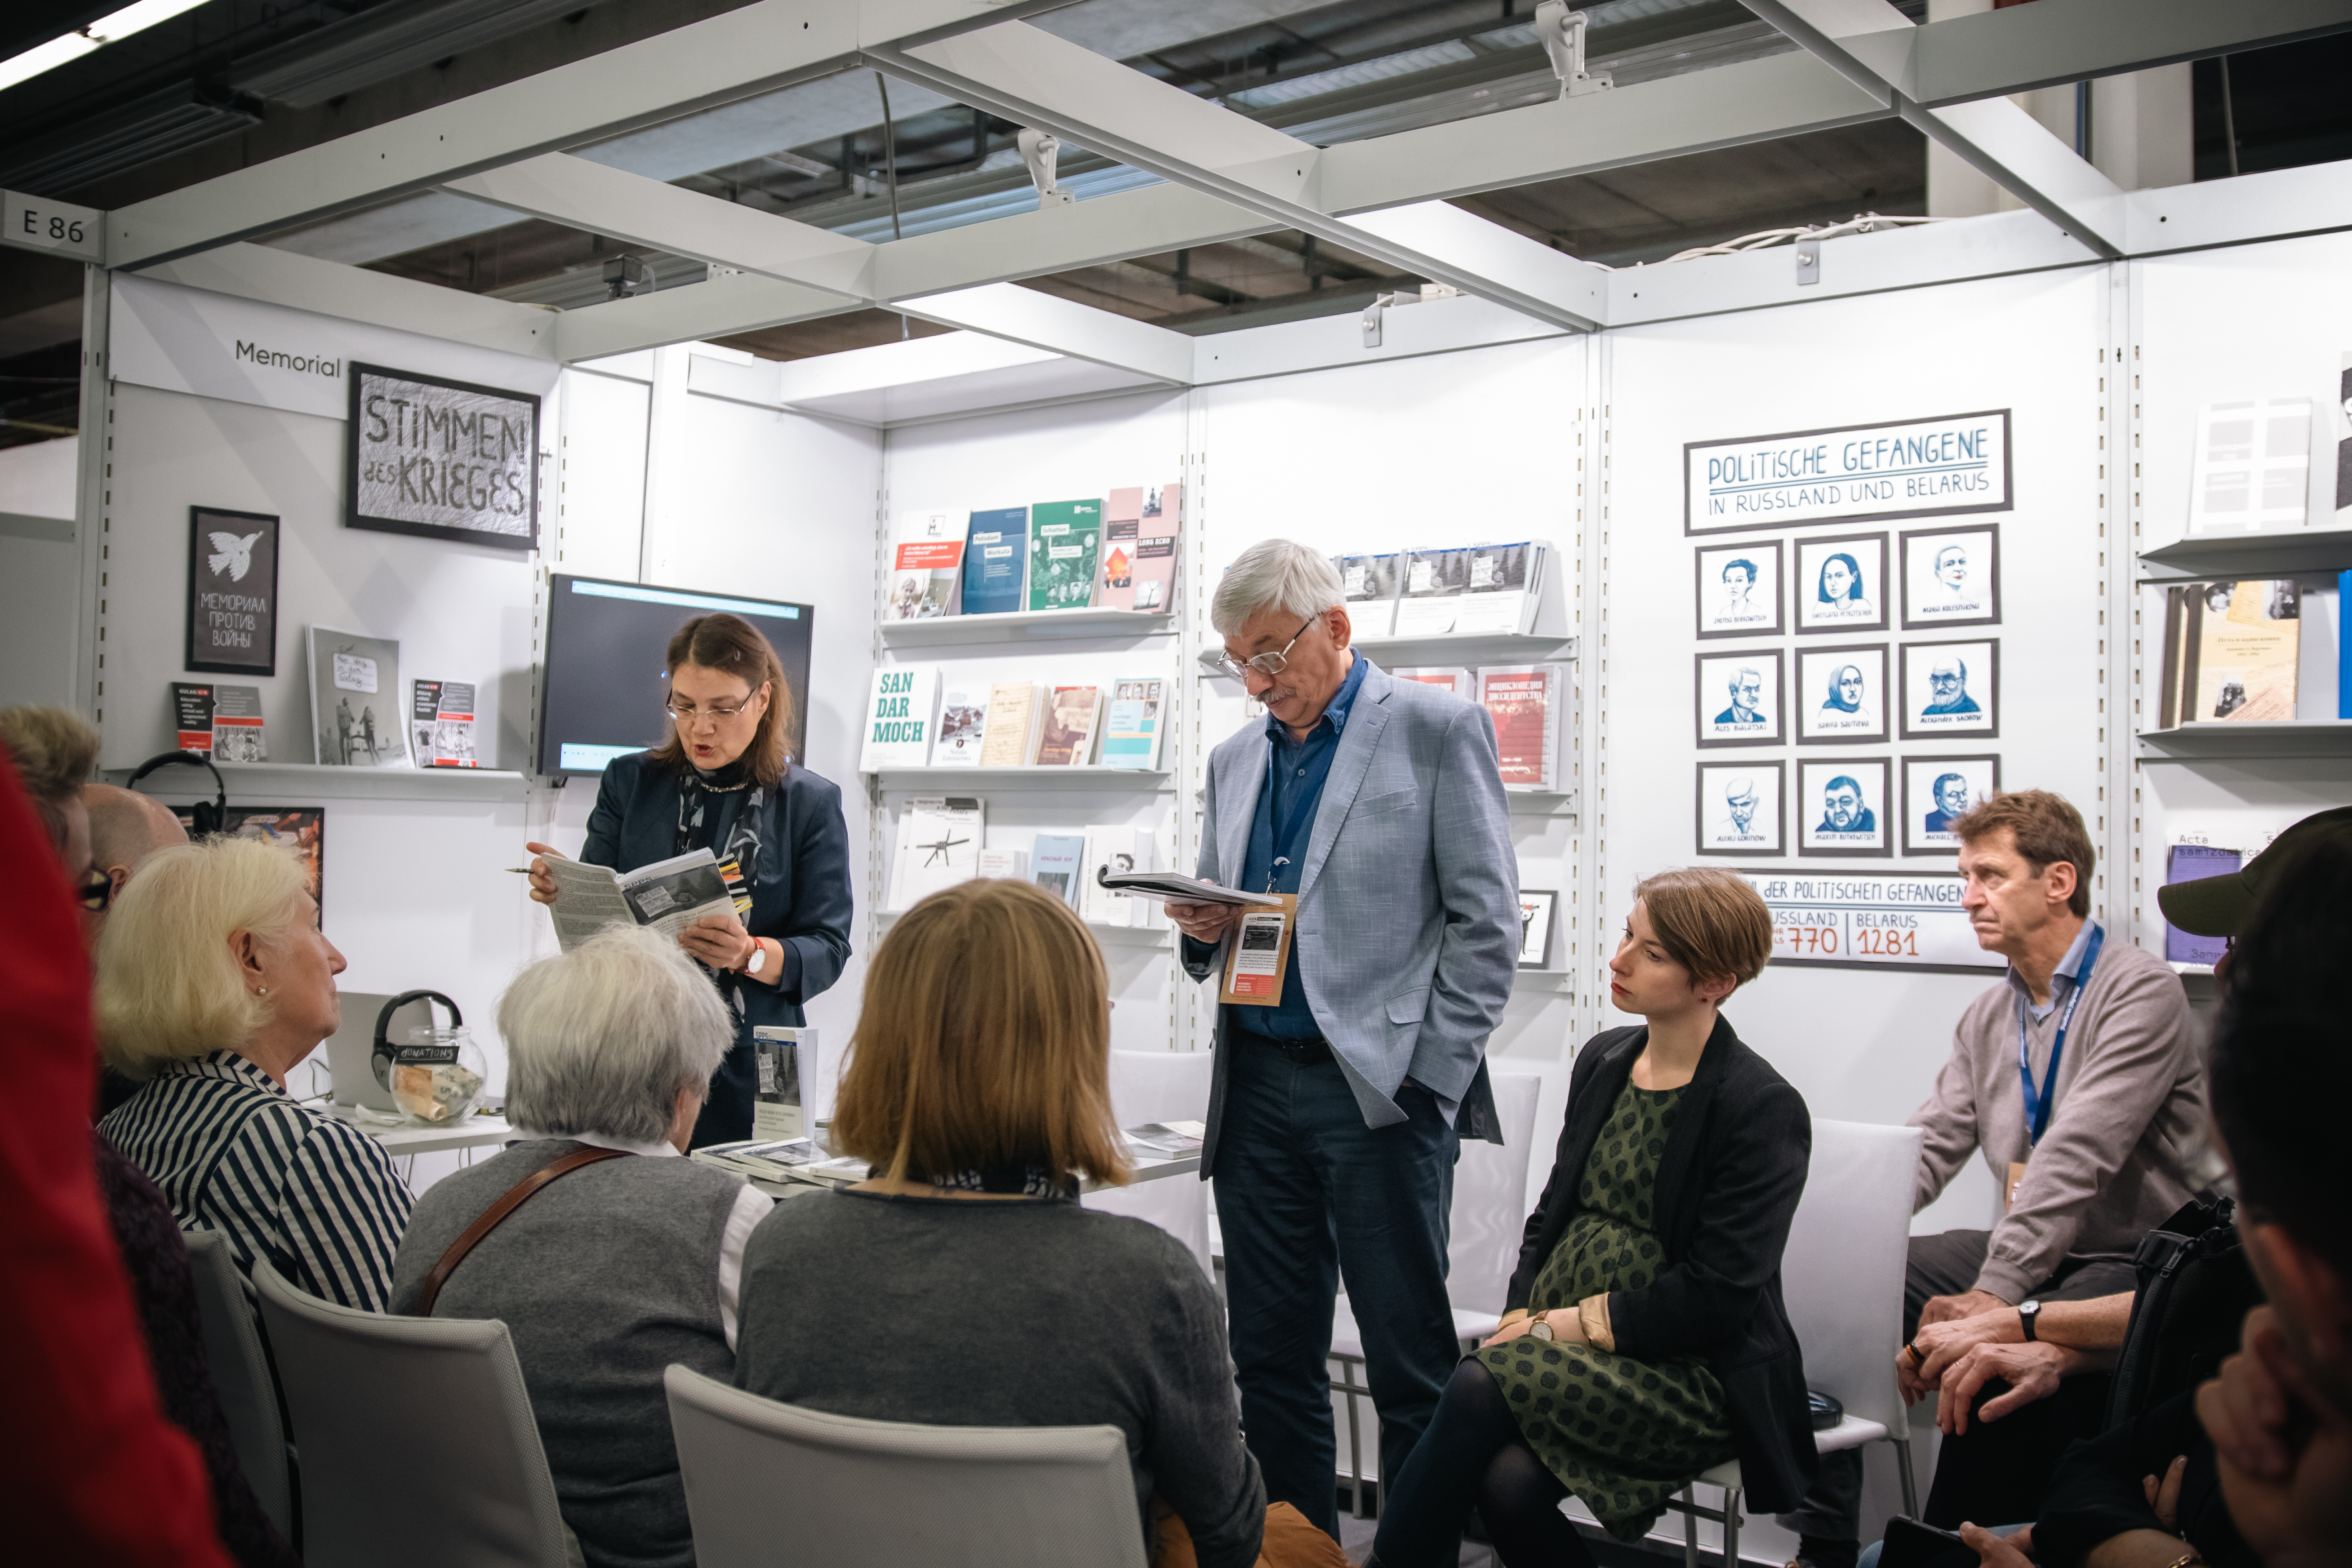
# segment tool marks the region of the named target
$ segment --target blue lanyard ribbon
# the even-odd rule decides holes
[[[2059,1071],[2064,1042],[2074,1014],[2084,993],[2104,942],[2104,929],[2094,927],[2073,980],[2071,993],[2060,1016],[2041,1090],[2037,1092],[2029,1064],[2029,1027],[2026,998],[2019,997],[2017,1006],[2019,1031],[2018,1059],[2031,1144],[2036,1145],[2046,1131],[2053,1110],[2055,1080]]]

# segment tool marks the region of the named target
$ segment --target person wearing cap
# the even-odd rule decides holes
[[[2021,1340],[2032,1341],[2043,1303],[2089,1301],[2136,1288],[2133,1256],[2140,1237],[2184,1206],[2201,1184],[2190,1172],[2204,1142],[2205,1104],[2186,993],[2162,959],[2107,932],[2089,913],[2094,852],[2079,812],[2054,793],[2032,790],[1992,795],[1957,820],[1963,902],[1981,948],[2008,959],[2008,973],[1965,1009],[1930,1098],[1909,1121],[1925,1133],[1914,1195],[1915,1213],[1935,1200],[1972,1155],[1983,1160],[2000,1184],[2000,1218],[1993,1227],[1911,1237],[1903,1328],[1907,1347],[1923,1327],[1998,1312],[2015,1318]],[[1780,1520],[1801,1538],[1797,1561],[1821,1568],[1850,1568],[1857,1552],[1862,1461],[1859,1450],[1823,1456],[1820,1476],[1798,1511]]]
[[[2159,887],[2157,897],[2164,919],[2174,928],[2191,935],[2233,939],[2245,926],[2260,899],[2278,873],[2301,854],[2325,841],[2352,846],[2352,805],[2324,811],[2300,820],[2276,837],[2270,846],[2235,872]],[[2214,966],[2217,977],[2227,974],[2228,955]]]

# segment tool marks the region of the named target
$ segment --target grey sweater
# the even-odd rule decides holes
[[[747,1248],[741,1289],[736,1384],[767,1398],[856,1417],[949,1426],[1118,1426],[1126,1435],[1142,1529],[1155,1491],[1186,1521],[1202,1568],[1248,1568],[1258,1557],[1266,1500],[1256,1464],[1242,1443],[1234,1376],[1217,1300],[1192,1254],[1164,1232],[1139,1220],[1083,1210],[1076,1202],[895,1197],[843,1191],[782,1202],[756,1229]]]
[[[434,1308],[436,1318],[503,1320],[511,1334],[562,1511],[592,1568],[692,1568],[694,1549],[663,1383],[663,1368],[676,1362],[723,1381],[734,1371],[720,1320],[718,1273],[722,1235],[742,1184],[726,1173],[683,1159],[624,1157],[578,1169],[537,1192],[472,1250],[446,1281]],[[414,1313],[425,1277],[445,1251],[485,1209],[533,1171],[583,1146],[566,1139],[513,1143],[494,1159],[440,1180],[420,1198],[395,1260],[391,1311]]]

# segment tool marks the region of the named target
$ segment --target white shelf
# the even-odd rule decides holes
[[[2139,752],[2142,762],[2263,760],[2352,757],[2352,720],[2270,721],[2203,721],[2139,733]]]
[[[881,621],[877,626],[885,646],[908,647],[1015,641],[1130,638],[1174,631],[1173,613],[1090,607],[1078,609],[953,616],[926,619]]]
[[[2168,961],[2168,966],[2175,974],[2184,976],[2212,976],[2215,973],[2214,965],[2208,963]]]
[[[1572,989],[1574,977],[1570,971],[1549,969],[1520,969],[1516,971],[1515,991],[1543,992],[1558,993]]]
[[[1576,792],[1555,792],[1517,789],[1506,787],[1511,815],[1515,816],[1572,816],[1577,815],[1579,795]]]
[[[523,773],[486,769],[361,768],[291,763],[217,763],[231,805],[305,804],[334,799],[387,799],[442,801],[506,801],[521,799],[529,780]],[[213,784],[201,767],[191,765],[159,770],[142,783],[142,791],[164,798],[211,798]],[[109,782],[126,783],[132,769],[103,769]]]
[[[865,776],[879,779],[883,788],[890,790],[919,788],[976,793],[1002,785],[1062,787],[1104,791],[1162,792],[1171,787],[1168,770],[1139,770],[1091,764],[1081,766],[995,766],[886,768]]]

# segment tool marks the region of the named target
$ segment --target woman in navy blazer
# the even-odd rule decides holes
[[[763,635],[742,618],[720,612],[690,619],[672,638],[666,657],[673,730],[663,746],[611,762],[603,775],[580,859],[625,872],[707,847],[719,860],[735,896],[735,914],[706,916],[680,934],[680,945],[710,973],[736,1019],[736,1040],[713,1078],[690,1142],[696,1147],[751,1137],[756,1074],[751,1029],[803,1023],[802,1003],[833,985],[848,958],[852,901],[847,837],[838,786],[794,763],[786,750],[792,697],[776,654]],[[542,860],[531,865],[531,898],[552,904],[557,889]],[[536,854],[557,853],[548,845],[531,844]]]

